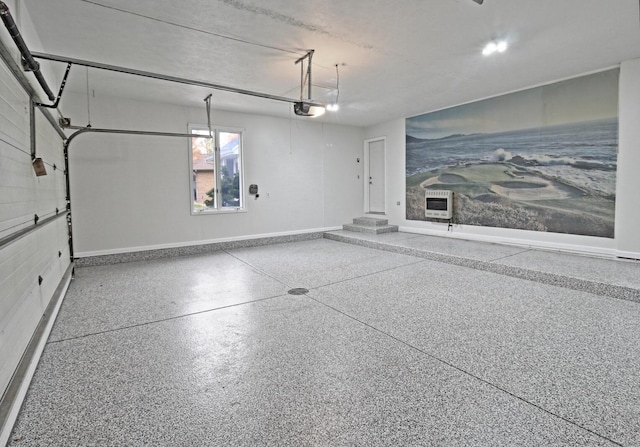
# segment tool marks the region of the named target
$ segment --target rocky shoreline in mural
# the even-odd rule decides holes
[[[448,189],[454,191],[454,221],[463,224],[595,236],[612,238],[614,234],[615,194],[615,177],[617,165],[617,118],[592,122],[489,134],[453,135],[437,139],[419,139],[407,135],[406,216],[408,220],[424,220],[424,189]]]
[[[407,178],[407,220],[426,220],[424,213],[424,189],[454,189],[454,222],[474,225],[609,237],[613,236],[614,201],[608,196],[569,184],[557,179],[549,178],[542,174],[523,170],[516,165],[508,163],[471,165],[439,170],[423,175]],[[410,186],[418,181],[417,186]]]

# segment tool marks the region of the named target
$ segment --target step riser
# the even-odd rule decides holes
[[[383,219],[367,217],[361,217],[359,218],[354,218],[353,220],[353,224],[355,225],[370,226],[376,226],[374,227],[382,226],[386,226],[388,225],[388,221],[387,219]]]
[[[379,226],[372,226],[349,224],[343,225],[343,230],[348,231],[365,233],[374,234],[380,234],[394,232],[398,232],[398,226],[393,225]]]

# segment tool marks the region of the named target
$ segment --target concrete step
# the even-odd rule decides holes
[[[388,225],[388,220],[386,219],[371,217],[360,217],[358,218],[354,218],[353,220],[353,224],[357,225],[370,226],[384,226]]]
[[[394,232],[398,231],[398,225],[371,225],[349,224],[343,224],[343,230],[348,231],[366,233],[374,234],[378,234]]]

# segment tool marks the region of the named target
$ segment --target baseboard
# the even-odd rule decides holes
[[[328,227],[323,228],[235,237],[180,243],[165,244],[88,252],[79,252],[74,254],[77,267],[113,264],[119,263],[140,261],[177,256],[200,254],[216,251],[242,248],[279,243],[293,242],[321,238],[324,232],[338,230],[342,227]]]
[[[587,246],[558,242],[536,241],[511,237],[505,237],[473,234],[469,233],[454,233],[450,232],[400,226],[399,231],[403,232],[453,238],[458,239],[509,245],[533,249],[554,251],[606,258],[615,258],[619,256],[617,250],[594,246]]]
[[[0,402],[0,447],[8,443],[14,425],[43,351],[65,296],[73,275],[74,263],[72,262],[68,267],[52,297],[11,380]]]
[[[630,252],[626,251],[616,250],[615,252],[617,257],[619,258],[635,260],[640,260],[640,253],[636,252]]]

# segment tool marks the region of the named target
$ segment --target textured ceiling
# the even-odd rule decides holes
[[[23,0],[43,46],[26,41],[32,50],[176,76],[293,98],[300,96],[300,67],[293,63],[309,49],[313,49],[313,100],[330,104],[336,96],[336,63],[340,72],[340,111],[319,119],[362,127],[610,67],[628,59],[640,57],[640,16],[638,0],[485,0],[481,7],[471,0],[200,0],[54,0]],[[291,106],[285,103],[89,69],[89,84],[97,100],[105,94],[202,107],[204,96],[213,92],[213,108],[290,116]],[[509,41],[509,51],[490,57],[481,56],[481,49],[488,41],[499,38]],[[74,66],[68,88],[81,92],[87,92],[86,69]],[[61,76],[65,64],[55,64]]]

